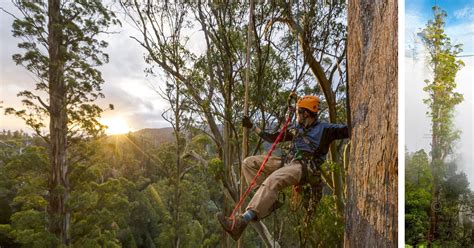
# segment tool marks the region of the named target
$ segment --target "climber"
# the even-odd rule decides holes
[[[318,96],[304,96],[297,101],[297,126],[285,132],[283,141],[293,141],[288,162],[284,167],[280,157],[271,156],[268,161],[263,170],[263,176],[257,179],[256,183],[259,187],[247,207],[246,212],[231,219],[222,213],[218,213],[217,217],[224,230],[229,233],[234,240],[238,240],[244,230],[250,221],[256,221],[264,218],[270,214],[275,208],[277,201],[279,191],[291,185],[302,185],[308,182],[311,177],[320,177],[320,167],[325,160],[332,140],[348,138],[349,136],[347,126],[342,124],[335,124],[323,123],[318,120],[319,100]],[[252,181],[266,156],[261,155],[246,157],[243,163],[242,171],[248,184]],[[274,142],[279,133],[268,133],[255,126],[250,120],[250,118],[245,116],[242,120],[243,126],[251,129],[267,142]]]

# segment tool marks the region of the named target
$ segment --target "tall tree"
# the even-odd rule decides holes
[[[431,247],[432,243],[437,237],[438,213],[436,205],[439,205],[440,193],[440,184],[445,170],[443,166],[448,155],[452,154],[454,141],[459,138],[459,131],[456,130],[453,124],[453,119],[454,107],[464,99],[460,93],[455,92],[456,85],[455,78],[457,73],[464,64],[456,57],[462,50],[461,44],[452,44],[450,39],[444,32],[445,19],[448,14],[434,5],[434,19],[429,21],[424,30],[420,33],[423,43],[427,49],[428,53],[428,62],[431,67],[433,74],[432,80],[425,80],[427,85],[424,89],[428,94],[428,98],[423,101],[428,105],[429,110],[427,113],[431,120],[432,127],[431,156],[431,166],[433,181],[430,215],[430,227],[428,235],[428,246]]]
[[[176,163],[175,172],[170,178],[173,182],[174,189],[173,206],[173,224],[174,230],[173,247],[180,247],[183,235],[182,226],[184,225],[180,219],[180,209],[183,208],[181,202],[182,195],[181,188],[181,178],[187,173],[191,167],[187,167],[187,163],[181,157],[185,150],[186,144],[186,140],[184,136],[186,135],[186,127],[189,123],[187,113],[189,116],[188,106],[186,106],[189,102],[183,95],[182,88],[183,86],[181,81],[169,75],[168,78],[165,90],[160,90],[160,95],[167,101],[170,107],[161,114],[165,120],[172,125],[175,139],[175,147]],[[179,39],[181,28],[178,26],[183,24],[178,20],[180,19],[179,14],[175,13],[176,18],[173,23],[176,27],[174,30],[176,33],[172,35],[172,39]],[[179,40],[174,40],[171,48],[174,52],[174,56],[179,56],[178,52]],[[177,64],[173,66],[176,71],[180,71],[180,65]]]
[[[23,98],[26,109],[18,110],[10,108],[5,110],[7,114],[14,114],[21,118],[40,136],[47,142],[49,151],[50,169],[48,180],[48,217],[49,231],[55,235],[60,243],[69,244],[69,237],[68,233],[70,216],[67,206],[69,187],[69,175],[67,157],[67,149],[82,138],[96,135],[102,132],[104,126],[100,124],[97,120],[103,110],[93,102],[104,94],[100,93],[103,82],[101,74],[95,67],[108,61],[108,55],[101,51],[108,43],[97,39],[98,35],[107,31],[107,27],[118,23],[114,14],[103,5],[101,1],[68,1],[56,0],[40,1],[14,0],[13,3],[21,13],[20,17],[14,16],[13,29],[13,35],[22,39],[18,46],[26,52],[13,55],[13,60],[18,64],[22,65],[35,76],[35,91],[24,90],[17,95]],[[42,131],[49,121],[49,131],[46,135]]]
[[[397,1],[379,2],[350,0],[348,8],[349,12],[348,57],[349,89],[352,123],[350,158],[347,179],[347,199],[345,213],[345,247],[397,247],[398,227],[397,228],[398,191],[397,106],[398,99],[397,90],[397,60],[397,38],[398,8]]]

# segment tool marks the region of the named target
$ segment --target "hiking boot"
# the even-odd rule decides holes
[[[233,220],[228,217],[226,217],[223,213],[219,213],[218,212],[217,217],[221,225],[226,232],[236,241],[239,239],[242,233],[245,229],[248,223],[244,221],[244,219],[239,215],[240,216],[235,216],[234,220]]]

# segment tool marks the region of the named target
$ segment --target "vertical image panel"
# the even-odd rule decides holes
[[[345,247],[397,247],[398,231],[398,153],[397,145],[398,137],[398,103],[398,7],[397,2],[382,3],[374,4],[369,1],[350,1],[349,8],[349,46],[348,50],[350,99],[352,131],[349,169],[347,175],[347,207],[345,213],[346,218]]]
[[[473,122],[473,50],[474,45],[473,22],[474,17],[472,1],[410,1],[406,3],[405,24],[405,126],[405,243],[406,247],[468,247],[472,245],[473,235],[473,191],[474,187],[473,148],[473,136],[472,132]]]

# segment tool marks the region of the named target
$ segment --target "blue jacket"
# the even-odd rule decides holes
[[[340,124],[323,123],[317,120],[314,124],[306,128],[298,124],[291,130],[287,130],[282,141],[294,141],[294,145],[292,151],[293,155],[299,151],[302,152],[309,153],[318,158],[325,160],[331,143],[335,140],[340,139],[349,138],[348,128],[346,125]],[[278,136],[279,132],[269,133],[263,131],[258,135],[268,142],[274,142]]]

